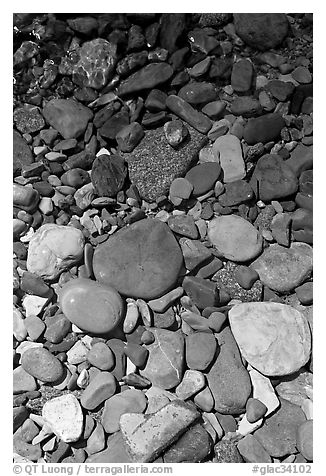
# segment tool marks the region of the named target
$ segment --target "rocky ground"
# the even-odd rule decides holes
[[[313,124],[312,119],[312,14],[18,14],[14,14],[13,245],[13,375],[14,461],[78,463],[167,462],[312,462],[312,167]]]

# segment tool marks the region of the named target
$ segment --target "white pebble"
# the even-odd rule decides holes
[[[48,302],[48,298],[46,298],[34,295],[25,295],[25,296],[22,301],[22,305],[25,310],[26,317],[33,316],[38,316],[42,311],[44,307],[47,303]]]
[[[139,310],[135,300],[131,298],[127,298],[126,300],[127,304],[127,309],[125,319],[123,325],[123,331],[128,334],[132,332],[136,326],[139,316]]]
[[[76,382],[79,387],[84,389],[85,388],[86,388],[89,382],[89,374],[87,370],[88,369],[83,369],[77,379],[77,382]]]
[[[82,433],[84,424],[83,421],[83,413],[79,402],[75,396],[70,393],[47,401],[44,405],[42,411],[42,416],[44,419],[50,426],[55,434],[63,441],[67,443],[77,441],[80,437]]]

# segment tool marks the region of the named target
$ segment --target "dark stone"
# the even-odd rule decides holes
[[[206,162],[195,166],[188,171],[185,177],[194,187],[192,194],[196,197],[202,195],[203,195],[213,188],[215,183],[218,179],[221,172],[221,168],[219,164],[214,162]]]
[[[239,96],[233,100],[232,104],[230,109],[232,114],[239,116],[250,117],[258,115],[262,112],[262,106],[258,100],[250,96]]]
[[[177,216],[171,216],[168,220],[167,224],[173,232],[179,235],[192,239],[198,239],[198,229],[192,216],[181,215]]]
[[[163,13],[161,17],[160,38],[160,45],[164,48],[169,51],[170,54],[174,52],[177,48],[177,42],[179,38],[182,34],[185,28],[186,14],[184,13]]]
[[[29,165],[33,162],[33,156],[31,151],[27,143],[23,137],[17,131],[13,130],[13,171],[15,175],[19,173],[24,166]]]
[[[219,302],[219,293],[215,283],[204,279],[197,276],[186,276],[182,282],[182,286],[187,294],[191,299],[196,306],[201,310],[207,307],[217,306]]]
[[[212,438],[200,423],[197,423],[192,426],[174,443],[170,447],[163,455],[163,463],[193,463],[200,462],[206,458],[211,453],[213,446]]]
[[[251,61],[246,59],[242,59],[234,64],[232,69],[231,80],[231,86],[233,87],[234,91],[242,93],[249,91],[251,87],[252,83],[254,70]]]
[[[96,192],[99,196],[114,197],[123,187],[124,182],[127,175],[127,170],[124,163],[124,159],[118,155],[111,155],[103,154],[96,158],[92,166],[91,179]]]
[[[99,130],[100,135],[105,138],[113,140],[121,131],[125,126],[129,125],[129,115],[127,110],[128,109],[124,108],[115,114],[111,117],[103,124]]]
[[[207,82],[201,81],[203,82],[198,82],[192,81],[194,82],[189,83],[181,88],[177,95],[190,104],[206,104],[211,101],[215,100],[217,96],[217,92],[213,84]]]
[[[123,152],[132,152],[133,150],[139,143],[144,136],[144,132],[142,126],[137,122],[132,122],[131,124],[127,125],[116,134],[116,138],[119,148]]]
[[[247,44],[261,51],[265,51],[280,45],[288,33],[288,21],[286,15],[283,13],[236,13],[234,16],[234,24],[237,35]]]
[[[175,95],[170,95],[167,99],[166,104],[168,108],[175,114],[197,130],[202,133],[205,134],[212,128],[212,123],[210,119],[202,113],[196,110],[188,103],[181,98]]]
[[[44,282],[42,278],[33,273],[26,271],[22,275],[20,287],[24,292],[38,296],[43,297],[49,297],[50,293],[50,289]]]
[[[154,90],[151,90],[145,102],[145,107],[151,112],[158,112],[166,109],[166,103],[167,95],[163,91],[156,89],[152,89]]]
[[[132,73],[143,66],[147,63],[148,54],[147,51],[142,51],[140,52],[136,52],[125,56],[118,62],[116,67],[116,71],[121,77],[125,77]]]
[[[162,62],[160,63],[153,63],[148,65],[144,67],[127,78],[126,80],[122,81],[118,89],[118,95],[122,96],[126,95],[147,89],[151,89],[158,85],[166,82],[173,75],[173,70],[171,66],[166,63]]]
[[[285,122],[281,115],[277,113],[271,113],[260,117],[254,118],[249,119],[244,129],[244,139],[249,145],[253,145],[259,142],[265,143],[274,140],[278,138],[282,129],[285,125]]]
[[[268,91],[278,100],[284,102],[292,95],[295,89],[295,86],[291,83],[278,80],[272,80],[270,81],[269,81],[265,88]]]
[[[244,180],[238,180],[233,182],[225,184],[225,189],[224,193],[219,196],[218,199],[219,203],[224,207],[231,207],[249,201],[253,198],[254,194],[252,187]]]
[[[264,201],[269,201],[286,197],[296,192],[298,188],[298,180],[290,167],[277,154],[266,154],[258,160],[254,172],[250,181],[250,184],[255,193],[256,197]]]

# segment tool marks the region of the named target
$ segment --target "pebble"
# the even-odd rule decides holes
[[[35,380],[33,376],[26,372],[22,366],[17,366],[13,371],[13,394],[19,394],[25,392],[33,391],[37,389],[37,385]]]
[[[159,456],[164,449],[172,444],[174,440],[190,426],[196,419],[199,416],[197,411],[187,404],[179,400],[174,400],[157,412],[146,418],[141,415],[127,413],[121,416],[120,421],[120,426],[124,441],[132,458],[133,462],[141,463],[150,462]]]
[[[199,132],[206,134],[210,129],[212,125],[211,121],[207,116],[196,110],[187,102],[183,99],[175,95],[169,95],[166,101],[167,107],[175,114],[182,119]]]
[[[243,266],[239,266],[235,269],[234,276],[235,280],[237,281],[240,286],[247,290],[252,288],[253,284],[259,279],[259,276],[257,272],[253,269],[249,267]]]
[[[13,186],[13,205],[19,208],[28,212],[33,212],[35,210],[40,198],[38,193],[35,189],[30,186],[21,185],[14,183]]]
[[[171,77],[173,73],[173,69],[169,64],[162,62],[158,63],[152,63],[142,68],[136,72],[131,75],[126,79],[121,82],[117,92],[118,96],[123,96],[140,91],[147,89],[151,90],[160,84],[165,83]]]
[[[92,119],[93,115],[90,109],[84,106],[77,101],[70,99],[53,99],[44,105],[42,113],[47,123],[55,129],[66,139],[78,138],[85,132],[88,122]]]
[[[174,443],[173,443],[163,455],[163,463],[191,463],[200,462],[206,458],[210,453],[212,449],[212,438],[202,424],[197,423],[192,426]]]
[[[261,419],[266,413],[267,412],[267,408],[264,403],[262,403],[259,399],[253,398],[249,398],[246,404],[246,416],[249,423],[254,423]]]
[[[88,410],[93,410],[99,406],[102,403],[114,395],[116,388],[116,380],[113,375],[109,372],[100,372],[92,379],[82,394],[80,401],[82,407]]]
[[[104,408],[101,419],[101,422],[104,428],[107,433],[113,433],[119,431],[120,427],[119,424],[121,415],[125,413],[133,413],[140,414],[144,412],[147,405],[147,398],[141,390],[127,389],[121,393],[110,397],[105,401]]]
[[[205,412],[211,412],[214,408],[214,399],[212,394],[208,386],[206,386],[194,396],[194,401],[195,405]]]
[[[254,118],[249,119],[244,129],[244,139],[249,145],[253,145],[259,142],[266,143],[270,141],[278,139],[282,129],[285,125],[284,119],[277,113],[270,113],[260,117]]]
[[[265,249],[262,255],[250,265],[256,270],[263,284],[273,290],[282,293],[289,292],[296,288],[310,277],[312,270],[312,250],[311,246],[305,243],[296,242],[298,243],[292,243],[290,247],[286,248],[277,244],[272,244],[269,248]]]
[[[58,277],[61,272],[77,263],[82,258],[84,245],[84,237],[80,230],[73,227],[62,226],[53,224],[47,224],[41,226],[35,233],[31,239],[29,245],[27,261],[27,270],[47,280],[53,280]]]
[[[52,317],[47,317],[45,322],[46,324],[46,329],[44,334],[44,338],[48,341],[55,344],[60,343],[66,336],[71,329],[71,324],[69,320],[62,314],[57,314]]]
[[[249,91],[251,87],[254,72],[252,63],[247,59],[242,59],[233,64],[231,79],[231,84],[235,92],[242,93]]]
[[[200,370],[202,371],[207,369],[212,362],[218,349],[217,342],[213,334],[206,332],[195,332],[195,333],[188,335],[185,340],[186,348],[185,357],[187,365],[189,369]]]
[[[291,375],[282,378],[275,388],[279,396],[288,401],[299,406],[302,406],[307,397],[311,398],[310,394],[312,393],[313,379],[313,375],[309,372],[302,368],[297,372]]]
[[[22,301],[22,305],[25,311],[25,313],[26,317],[33,316],[33,315],[37,316],[40,314],[47,303],[49,299],[50,298],[45,298],[33,295],[25,295]]]
[[[215,283],[196,276],[186,276],[182,282],[182,286],[187,294],[191,299],[196,306],[200,309],[217,305],[219,301],[219,293]]]
[[[299,300],[302,305],[311,305],[313,301],[313,283],[311,282],[306,282],[300,286],[295,289],[295,292]]]
[[[63,442],[68,443],[78,441],[83,431],[83,415],[81,407],[76,397],[72,394],[67,394],[53,398],[45,403],[42,409],[42,416],[45,422],[51,427],[53,431]]]
[[[236,215],[230,215],[228,216],[220,216],[214,219],[209,223],[208,230],[208,237],[210,241],[222,256],[233,261],[244,262],[254,258],[261,253],[262,247],[262,238],[257,229],[247,221]]]
[[[248,369],[253,389],[253,398],[257,399],[264,404],[267,410],[265,414],[265,417],[269,415],[275,411],[280,405],[279,400],[269,378],[263,375],[255,369],[248,365]],[[253,423],[252,421],[249,423]]]
[[[296,192],[298,188],[298,181],[292,170],[282,158],[275,154],[267,154],[260,158],[257,163],[254,172],[250,181],[250,184],[255,193],[256,197],[264,201],[270,201],[276,199],[284,198]]]
[[[245,462],[252,463],[271,463],[272,459],[260,442],[253,436],[249,434],[239,441],[237,445],[238,450],[243,458]]]
[[[196,370],[186,370],[182,380],[175,390],[176,396],[182,400],[188,399],[197,393],[204,388],[205,384],[205,376],[200,372]]]
[[[214,410],[224,414],[238,414],[243,412],[247,401],[251,393],[251,383],[249,375],[242,363],[240,354],[235,340],[229,327],[225,327],[217,336],[217,340],[219,348],[219,353],[215,361],[206,375],[209,387],[214,398],[215,403]]]
[[[302,84],[306,84],[311,83],[312,79],[312,76],[308,68],[307,68],[303,66],[299,66],[293,70],[291,74],[294,79],[299,83]]]
[[[277,376],[288,375],[295,372],[309,361],[311,349],[311,339],[309,326],[307,320],[300,312],[288,305],[269,302],[257,303],[244,303],[234,306],[229,312],[229,319],[232,332],[243,356],[252,366],[265,375],[270,376]]]
[[[139,310],[135,300],[131,298],[127,298],[126,303],[127,301],[127,309],[123,324],[123,331],[128,334],[132,332],[135,328],[137,324],[139,317]]]
[[[150,328],[150,330],[153,334],[156,340],[151,344],[147,345],[149,356],[145,368],[139,373],[148,379],[152,384],[165,389],[171,389],[180,383],[182,379],[184,359],[184,340],[181,334],[173,332],[169,330],[163,329]]]
[[[37,347],[28,349],[24,352],[21,359],[21,363],[24,370],[35,378],[39,379],[43,382],[55,382],[59,380],[63,377],[63,369],[62,365],[58,359],[46,349],[42,347]]]
[[[234,16],[234,24],[237,35],[248,45],[261,51],[265,51],[279,46],[287,34],[288,32],[288,21],[286,15],[283,13],[236,13]]]
[[[179,97],[188,103],[192,105],[204,104],[211,101],[215,100],[217,95],[216,90],[213,84],[203,81],[198,82],[194,81],[191,81],[181,88],[178,93]]]
[[[213,149],[214,153],[218,153],[220,160],[220,164],[223,171],[223,183],[228,183],[236,181],[244,178],[246,174],[245,169],[240,140],[234,135],[230,134],[226,134],[216,139],[213,145]]]
[[[175,284],[182,262],[182,253],[172,233],[167,225],[159,220],[151,219],[146,219],[137,222],[119,231],[107,241],[96,248],[93,260],[94,275],[99,282],[107,285],[111,285],[123,295],[136,298],[153,299],[162,296]],[[159,274],[155,271],[158,269],[162,270]],[[129,246],[132,241],[132,247]]]
[[[124,159],[118,155],[112,155],[102,154],[95,159],[92,166],[91,177],[92,184],[93,184],[95,193],[101,197],[114,197],[123,187],[125,179],[127,174],[127,170],[124,164]]]
[[[202,112],[206,115],[210,117],[212,119],[216,119],[220,117],[223,113],[226,107],[226,102],[222,101],[213,101],[208,103],[202,108]]]
[[[164,130],[165,136],[168,142],[172,147],[176,148],[185,140],[188,135],[188,130],[181,120],[173,120],[172,121],[166,122],[164,126]]]
[[[193,190],[193,184],[188,181],[187,179],[183,178],[177,178],[172,181],[172,182],[170,186],[169,195],[169,200],[176,206],[181,204],[182,200],[186,200],[190,197]]]
[[[87,359],[90,364],[103,371],[107,371],[113,368],[115,363],[114,360],[114,356],[110,348],[103,342],[96,342],[92,347],[87,356]]]
[[[63,286],[59,292],[59,301],[63,312],[68,319],[74,324],[85,331],[97,334],[104,334],[110,332],[117,327],[123,316],[123,304],[120,295],[111,287],[107,285],[103,285],[85,278],[79,278],[70,281]]]
[[[159,313],[163,313],[170,307],[173,302],[182,296],[184,291],[182,287],[178,287],[168,293],[164,295],[160,298],[155,300],[152,300],[148,301],[148,306],[154,311]]]
[[[196,197],[200,196],[206,193],[213,188],[215,183],[218,179],[221,172],[221,168],[219,164],[211,162],[201,164],[197,165],[189,170],[184,178],[187,180],[193,185],[193,189],[192,194]]]

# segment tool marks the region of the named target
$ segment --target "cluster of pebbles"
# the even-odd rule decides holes
[[[312,197],[313,193],[312,50],[312,14],[175,14],[14,14],[13,213],[13,376],[14,460],[23,461],[61,463],[186,462],[288,462],[312,462]]]

